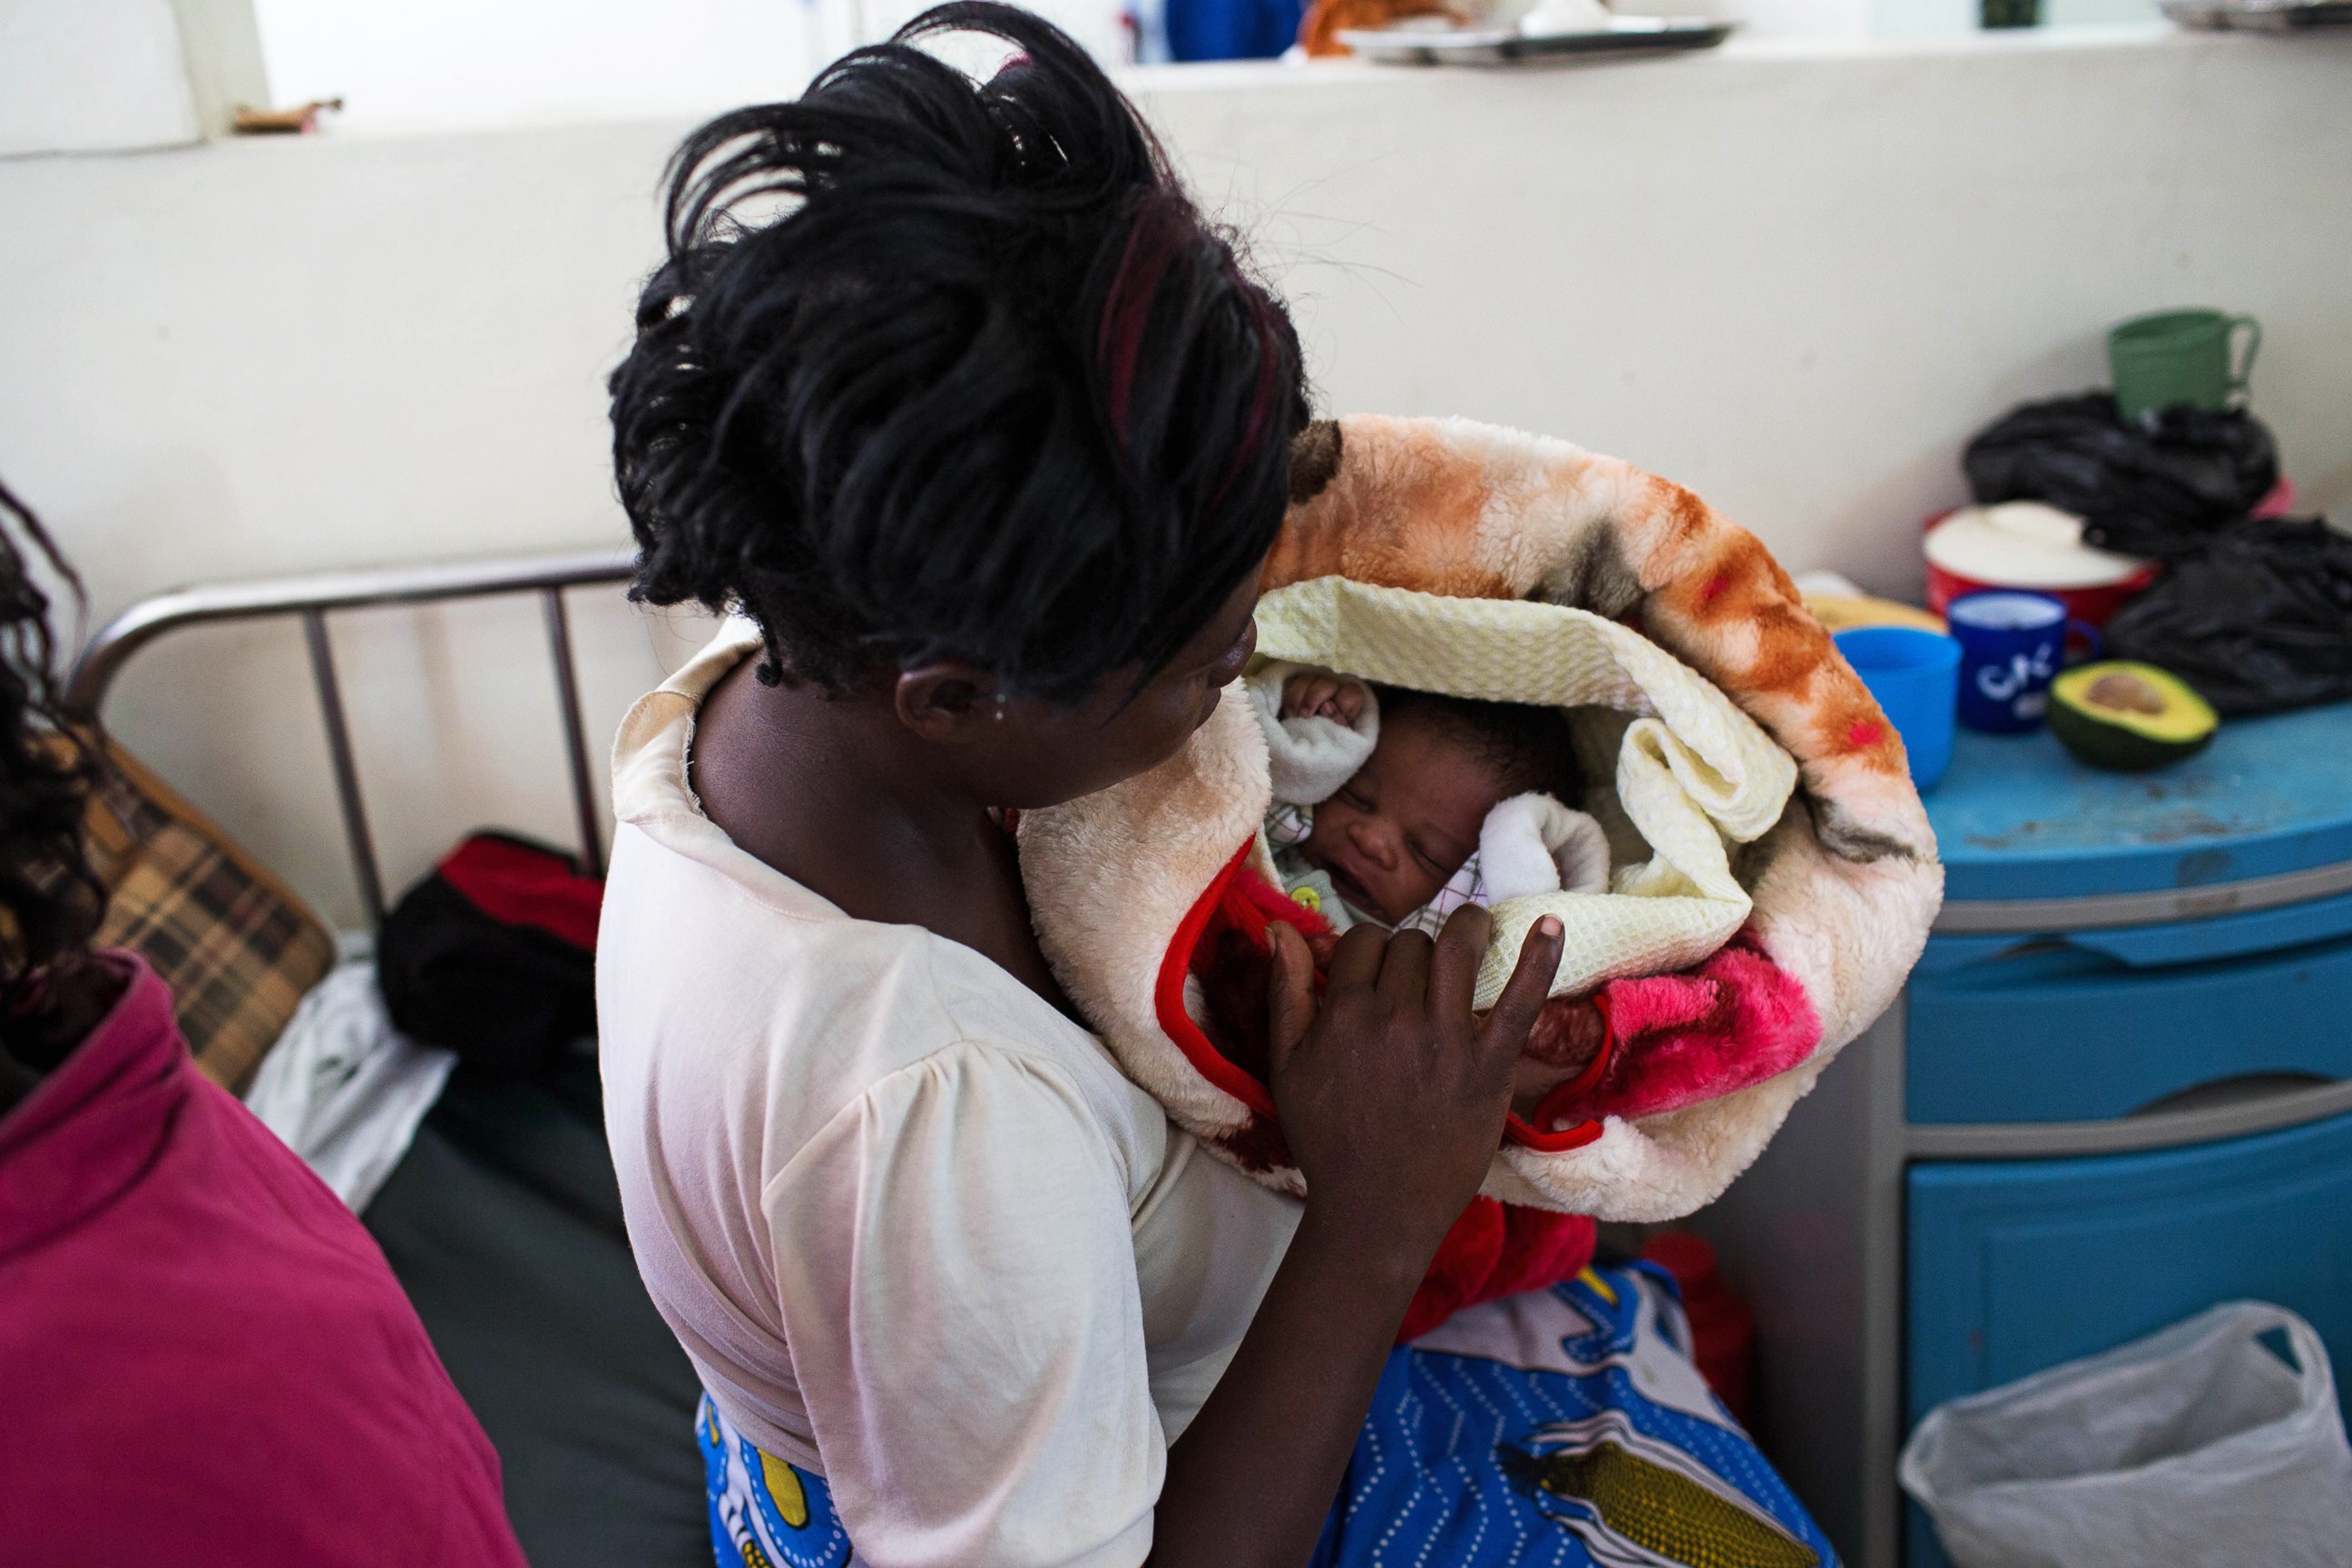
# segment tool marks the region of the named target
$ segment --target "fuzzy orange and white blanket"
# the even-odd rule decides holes
[[[1829,1061],[1890,1004],[1919,953],[1941,899],[1942,869],[1898,737],[1763,546],[1683,487],[1564,442],[1470,422],[1359,416],[1310,426],[1295,448],[1293,504],[1265,571],[1266,591],[1328,576],[1432,595],[1557,603],[1630,625],[1725,692],[1797,762],[1798,789],[1775,825],[1738,851],[1739,879],[1754,902],[1748,924],[1718,952],[1676,974],[1620,976],[1585,997],[1557,996],[1547,1010],[1594,1005],[1608,1023],[1607,1050],[1579,1085],[1575,1122],[1514,1121],[1483,1191],[1502,1203],[1616,1220],[1671,1220],[1706,1205],[1751,1163]],[[1183,750],[1158,769],[1094,796],[1021,817],[1021,859],[1038,934],[1061,982],[1129,1072],[1211,1150],[1273,1186],[1302,1191],[1264,1087],[1187,1012],[1213,931],[1291,917],[1253,910],[1249,872],[1269,794],[1265,743],[1237,688]]]

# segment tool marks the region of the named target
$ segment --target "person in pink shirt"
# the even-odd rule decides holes
[[[79,584],[34,519],[0,488],[0,1563],[28,1568],[154,1561],[193,1565],[434,1564],[437,1568],[519,1568],[525,1562],[505,1517],[498,1458],[450,1380],[373,1240],[324,1184],[239,1103],[197,1072],[179,1032],[169,989],[136,955],[89,947],[105,901],[79,840],[86,796],[103,762],[59,722],[47,601],[27,567],[34,553],[79,595]]]

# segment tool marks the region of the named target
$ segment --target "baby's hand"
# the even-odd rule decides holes
[[[1564,1005],[1547,1005],[1539,1017],[1514,1069],[1513,1110],[1524,1119],[1534,1119],[1541,1103],[1559,1087],[1578,1078],[1588,1068],[1607,1037],[1607,1023],[1589,995]]]
[[[1361,684],[1328,674],[1303,673],[1290,677],[1284,684],[1279,718],[1323,717],[1352,729],[1362,713],[1366,693]]]

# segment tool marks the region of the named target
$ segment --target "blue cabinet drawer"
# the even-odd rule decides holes
[[[1937,937],[1906,991],[1906,1114],[1913,1123],[2093,1121],[2123,1116],[2192,1088],[2253,1075],[2288,1074],[2327,1079],[2352,1079],[2352,900],[2330,900],[2294,910],[2140,930],[2034,938]]]
[[[2159,1152],[2078,1159],[1915,1165],[1907,1174],[1906,1428],[1935,1405],[2137,1338],[2221,1300],[2251,1297],[2284,1304],[2312,1321],[2341,1374],[2352,1371],[2352,1114],[2260,1136]],[[1939,1563],[1923,1517],[1913,1510],[1911,1568]]]

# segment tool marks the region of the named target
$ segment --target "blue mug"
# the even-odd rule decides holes
[[[1932,788],[1944,773],[1952,755],[1957,690],[1962,650],[1956,639],[1930,631],[1901,626],[1865,626],[1837,632],[1832,639],[1904,741],[1912,781],[1923,792]]]
[[[1964,595],[1946,606],[1947,622],[1962,650],[1958,710],[1958,721],[1975,730],[1995,733],[2027,732],[2040,726],[2048,711],[2050,686],[2064,662],[2064,647],[2070,632],[2083,636],[2094,658],[2104,646],[2097,631],[2084,621],[2070,619],[2065,604],[2051,595],[2010,590],[1995,590]]]

